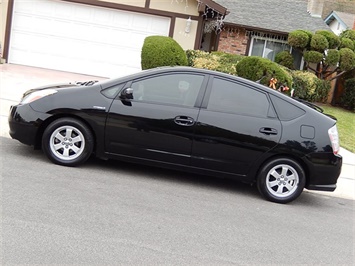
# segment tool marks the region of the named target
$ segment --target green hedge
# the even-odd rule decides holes
[[[291,55],[289,51],[282,51],[278,53],[277,53],[275,57],[275,62],[290,69],[294,69],[294,59],[292,55]]]
[[[141,54],[141,64],[142,70],[147,69],[163,66],[188,66],[187,58],[185,52],[179,44],[173,39],[169,37],[163,36],[150,36],[145,38]]]
[[[290,73],[288,73],[286,69],[276,63],[269,60],[265,58],[254,56],[248,56],[241,60],[237,65],[237,72],[238,76],[254,81],[260,80],[260,83],[268,86],[272,77],[277,79],[276,89],[283,85],[285,85],[290,88],[292,84],[292,77]]]
[[[306,71],[292,71],[293,81],[294,96],[298,97],[305,100],[313,102],[325,102],[327,99],[328,93],[330,89],[330,83],[331,82],[319,79],[316,75],[310,72]]]
[[[234,75],[236,75],[236,65],[241,59],[245,57],[245,56],[233,54],[222,52],[212,52],[210,53],[202,51],[196,50],[187,50],[186,53],[188,60],[188,65],[193,67],[207,69],[217,71]]]
[[[355,78],[350,79],[346,80],[345,85],[345,90],[343,96],[342,95],[341,102],[342,106],[348,109],[355,111]]]

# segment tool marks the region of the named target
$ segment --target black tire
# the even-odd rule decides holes
[[[268,200],[273,202],[282,203],[287,203],[292,201],[299,197],[302,192],[304,188],[306,179],[304,171],[300,164],[295,161],[291,159],[285,158],[276,158],[269,161],[263,165],[258,175],[257,180],[257,186],[260,193]]]
[[[56,164],[67,166],[75,166],[85,162],[89,158],[93,151],[94,143],[93,135],[90,129],[82,122],[73,118],[60,118],[48,125],[44,132],[42,139],[42,148],[45,154],[50,160]]]

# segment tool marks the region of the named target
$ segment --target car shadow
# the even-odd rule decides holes
[[[235,180],[211,176],[202,175],[198,174],[175,170],[127,162],[112,160],[102,160],[95,158],[90,158],[86,164],[86,167],[92,168],[103,167],[107,170],[118,172],[132,176],[134,176],[134,178],[158,180],[160,182],[168,182],[172,184],[184,184],[201,188],[211,189],[219,191],[223,191],[229,193],[237,193],[241,195],[263,200],[258,193],[257,187],[241,182]]]

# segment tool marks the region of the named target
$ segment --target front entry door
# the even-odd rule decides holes
[[[117,98],[113,103],[110,109],[106,125],[106,135],[105,148],[109,153],[177,164],[189,165],[190,161],[193,135],[200,108],[196,107],[198,97],[205,79],[205,75],[200,75],[181,73],[168,75],[159,75],[130,82],[125,86],[133,89],[133,100],[124,100]]]

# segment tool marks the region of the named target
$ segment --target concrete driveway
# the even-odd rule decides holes
[[[10,106],[18,103],[23,93],[27,90],[43,85],[81,81],[98,80],[103,80],[107,78],[90,76],[72,73],[51,70],[18,65],[8,64],[0,64],[0,136],[9,138],[7,118]],[[355,154],[348,151],[342,148],[340,153],[343,157],[343,166],[341,175],[338,181],[338,188],[333,192],[324,192],[308,191],[306,192],[323,194],[325,196],[332,196],[355,200]]]

